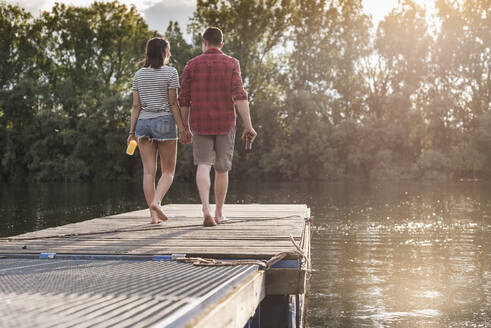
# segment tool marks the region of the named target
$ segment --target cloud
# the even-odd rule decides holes
[[[152,5],[142,10],[143,15],[150,28],[158,31],[159,33],[164,34],[168,26],[170,21],[178,21],[178,22],[185,37],[188,41],[192,38],[186,31],[187,25],[190,17],[192,17],[195,7],[195,2],[187,1],[166,1],[152,4]]]
[[[190,43],[193,37],[186,32],[189,19],[193,14],[196,7],[196,0],[119,0],[128,6],[133,4],[141,12],[151,30],[157,30],[159,33],[164,34],[171,20],[179,23],[185,39]],[[50,10],[57,0],[7,0],[8,3],[16,4],[26,9],[37,17],[42,10]],[[68,5],[83,6],[88,6],[95,0],[66,0],[62,2]],[[109,0],[98,0],[101,1],[111,1]]]
[[[28,11],[34,15],[38,15],[41,11],[45,10],[48,2],[48,0],[7,0],[7,4],[8,3],[24,8]]]

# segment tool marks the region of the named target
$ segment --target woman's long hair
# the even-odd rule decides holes
[[[145,53],[144,67],[159,68],[167,64],[166,50],[170,47],[169,41],[165,38],[161,37],[156,37],[147,41]]]

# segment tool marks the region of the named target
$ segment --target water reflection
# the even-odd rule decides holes
[[[316,269],[312,276],[309,312],[310,327],[491,327],[490,233],[491,189],[489,184],[473,185],[450,185],[436,186],[406,183],[395,185],[364,186],[362,191],[355,186],[348,193],[346,185],[331,189],[327,192],[326,203],[312,210],[317,215],[313,243],[313,264]],[[350,196],[346,198],[331,195],[337,192]]]
[[[314,218],[312,249],[312,262],[313,268],[308,299],[307,327],[324,327],[491,327],[491,183],[424,184],[412,183],[371,184],[367,183],[280,183],[238,182],[232,179],[228,199],[228,203],[308,203]],[[105,183],[107,184],[57,184],[26,186],[0,186],[0,235],[6,236],[106,215],[144,208],[145,204],[140,184]],[[199,199],[193,183],[178,182],[173,185],[165,203],[196,203]]]

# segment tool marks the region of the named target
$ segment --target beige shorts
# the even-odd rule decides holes
[[[194,163],[195,165],[202,164],[206,164],[214,166],[215,170],[221,172],[230,171],[232,167],[232,163],[236,130],[235,126],[227,135],[193,135],[193,151]]]

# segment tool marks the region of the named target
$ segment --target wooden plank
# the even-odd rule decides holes
[[[109,221],[105,226],[91,224],[88,220],[85,226],[79,225],[78,227],[70,226],[65,226],[55,229],[47,229],[37,233],[31,233],[2,239],[3,241],[16,239],[35,238],[55,236],[72,235],[82,234],[87,235],[93,234],[124,233],[153,233],[151,234],[163,233],[192,232],[207,234],[216,234],[219,232],[240,232],[244,231],[261,233],[265,234],[274,232],[283,234],[292,233],[299,236],[302,228],[301,220],[294,222],[279,222],[275,224],[270,224],[262,222],[247,223],[245,224],[233,223],[225,224],[214,227],[203,227],[201,219],[193,221],[193,225],[186,225],[180,226],[176,224],[172,225],[165,223],[158,225],[152,225],[148,224],[142,225],[125,225],[119,226],[111,225]]]
[[[203,245],[197,246],[190,246],[186,245],[169,247],[165,246],[155,246],[149,245],[136,247],[132,245],[124,246],[110,246],[106,245],[94,246],[76,246],[69,245],[54,247],[46,247],[42,246],[33,246],[25,248],[17,246],[8,247],[4,246],[0,247],[0,251],[7,251],[11,252],[15,250],[20,252],[22,250],[31,252],[44,252],[67,253],[74,254],[79,253],[83,253],[87,251],[96,252],[98,251],[104,254],[104,249],[112,252],[131,253],[137,253],[140,251],[147,253],[152,250],[159,254],[188,253],[193,252],[194,253],[198,252],[204,254],[212,253],[231,254],[236,254],[240,252],[248,252],[260,254],[262,249],[264,250],[263,254],[270,254],[282,252],[286,248],[279,246],[265,246],[261,247],[245,246],[234,246],[234,250],[228,250],[224,247],[218,246],[212,246],[208,247]],[[189,252],[184,251],[189,248]]]
[[[201,246],[205,248],[210,246],[213,247],[249,247],[254,248],[278,246],[276,247],[283,247],[287,251],[294,250],[290,240],[272,240],[268,241],[264,240],[257,241],[251,240],[185,240],[170,240],[166,242],[163,239],[156,242],[151,241],[139,240],[130,241],[128,240],[100,240],[78,241],[63,240],[59,241],[53,240],[48,241],[42,240],[19,242],[14,242],[2,244],[1,243],[0,248],[5,247],[27,248],[32,247],[43,247],[47,248],[52,247],[79,247],[102,246],[115,247],[119,246],[124,247],[144,247],[148,246],[155,247],[165,247],[170,248],[172,247]]]
[[[305,315],[305,293],[298,295],[298,299],[299,319],[299,323],[298,328],[302,328],[304,327]]]
[[[243,328],[247,322],[254,314],[256,309],[265,296],[265,276],[264,271],[258,271],[245,282],[236,288],[227,295],[213,305],[204,313],[186,326],[187,327],[216,328],[216,327],[231,328]]]
[[[246,238],[226,239],[207,239],[203,238],[189,239],[154,238],[150,239],[140,238],[138,239],[56,239],[40,240],[40,239],[20,241],[13,241],[5,244],[9,246],[29,247],[30,246],[62,246],[66,245],[77,246],[93,246],[102,245],[115,246],[119,245],[130,246],[146,246],[146,245],[175,247],[186,245],[192,246],[196,245],[209,246],[245,246],[249,247],[276,246],[282,246],[294,250],[293,246],[289,238],[275,239],[250,239]]]
[[[306,205],[276,204],[257,205],[243,204],[227,204],[224,209],[232,221],[229,223],[210,228],[202,226],[201,205],[197,204],[164,205],[163,209],[170,217],[169,221],[159,225],[149,225],[148,210],[140,210],[81,222],[7,238],[0,239],[0,253],[10,254],[14,253],[31,254],[38,252],[51,252],[63,254],[83,254],[140,255],[181,253],[208,256],[219,256],[229,258],[268,258],[277,253],[294,250],[289,238],[290,234],[303,245],[304,231],[304,221],[307,210]]]
[[[151,248],[129,249],[87,248],[82,250],[78,249],[33,249],[29,250],[9,249],[2,248],[0,251],[3,256],[11,256],[16,254],[33,255],[37,257],[42,253],[55,253],[59,255],[130,255],[134,256],[141,255],[149,256],[160,255],[184,254],[188,257],[216,258],[223,259],[245,259],[249,258],[258,259],[270,259],[280,252],[281,249],[239,249],[234,252],[223,252],[222,248],[205,249],[199,248],[163,249]],[[296,255],[287,255],[284,259],[297,259]]]

